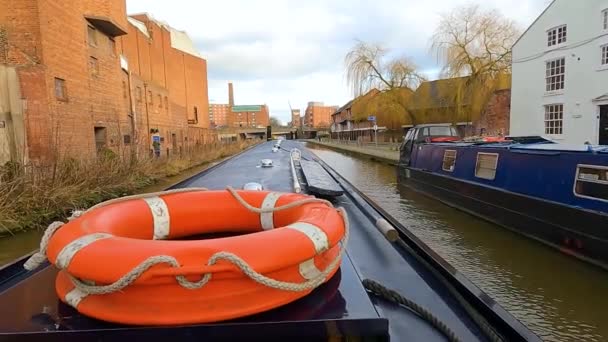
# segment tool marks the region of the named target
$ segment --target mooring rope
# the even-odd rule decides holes
[[[428,322],[445,336],[450,342],[459,342],[460,340],[452,330],[442,321],[425,308],[412,301],[393,290],[387,288],[379,283],[369,279],[366,279],[362,282],[364,287],[367,291],[385,299],[401,305],[409,309]]]

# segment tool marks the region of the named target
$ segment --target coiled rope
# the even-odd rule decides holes
[[[233,264],[247,276],[256,282],[271,288],[287,291],[299,292],[311,290],[325,282],[327,276],[338,267],[347,244],[350,227],[346,211],[342,208],[336,208],[343,218],[345,227],[345,233],[340,245],[339,253],[324,271],[320,272],[318,276],[314,278],[301,283],[286,282],[267,277],[257,272],[245,261],[235,254],[227,252],[220,252],[213,254],[207,262],[208,267],[215,264],[222,259]],[[167,264],[175,268],[180,267],[179,263],[173,256],[160,255],[148,258],[135,267],[112,284],[99,286],[87,283],[71,275],[68,275],[76,288],[85,293],[95,295],[108,294],[120,291],[133,283],[144,273],[153,266],[160,264]],[[309,203],[317,202],[324,203],[334,208],[330,202],[312,197],[291,203],[280,207],[264,209],[254,207],[248,203],[232,188],[228,187],[229,193],[245,208],[256,213],[264,213],[285,210]],[[105,202],[93,207],[89,210],[124,201],[182,192],[200,191],[202,189],[180,189],[180,191],[161,192],[152,194],[130,196]],[[188,289],[199,289],[207,284],[212,278],[212,273],[205,273],[200,280],[194,282],[187,280],[185,276],[179,275],[175,277],[179,285]],[[45,255],[48,241],[54,232],[64,224],[61,222],[50,225],[42,240],[39,253]],[[40,258],[32,256],[25,267],[31,267]]]
[[[454,332],[447,325],[425,308],[412,301],[393,290],[389,289],[375,281],[368,279],[362,281],[364,287],[367,291],[385,299],[401,305],[412,311],[428,322],[445,336],[450,342],[458,342],[460,341]]]

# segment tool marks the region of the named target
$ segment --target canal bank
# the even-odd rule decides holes
[[[177,159],[170,165],[165,165],[166,169],[155,171],[148,182],[141,186],[132,189],[127,193],[121,193],[123,195],[147,193],[161,191],[171,186],[189,178],[217,164],[226,159],[243,152],[255,146],[255,143],[234,144],[228,147],[219,148],[207,157],[201,156],[191,160]],[[44,225],[40,228],[17,232],[0,236],[0,268],[5,264],[14,260],[35,250],[39,247],[40,239],[44,231]],[[96,202],[85,207],[89,207],[98,202]],[[52,222],[52,219],[45,224]]]
[[[404,184],[398,184],[395,167],[382,163],[372,162],[358,154],[341,152],[318,144],[307,144],[317,156],[341,174],[410,230],[453,266],[546,341],[608,341],[608,326],[605,319],[608,306],[608,298],[602,295],[608,287],[608,273],[598,268],[562,254],[539,243],[450,207],[412,190]]]
[[[358,144],[351,142],[341,141],[337,140],[331,141],[327,141],[307,140],[307,143],[330,148],[342,152],[354,153],[362,157],[368,158],[374,161],[378,161],[392,165],[397,165],[399,160],[399,151],[395,149],[397,145],[382,145],[376,146],[372,144]]]

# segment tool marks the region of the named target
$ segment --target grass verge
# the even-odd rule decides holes
[[[23,231],[45,228],[52,220],[65,219],[73,209],[89,207],[102,201],[135,193],[139,189],[150,185],[163,178],[177,175],[187,169],[232,155],[254,144],[248,141],[225,144],[210,144],[193,148],[184,153],[167,158],[158,158],[142,157],[136,158],[119,156],[110,151],[103,153],[95,160],[62,159],[43,165],[30,165],[24,166],[10,163],[0,167],[0,236],[13,235]]]

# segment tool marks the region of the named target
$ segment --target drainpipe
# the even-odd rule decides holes
[[[131,145],[131,155],[137,157],[137,148],[136,144],[137,140],[137,133],[136,124],[137,120],[135,106],[133,101],[132,84],[132,74],[129,70],[127,73],[128,79],[128,93],[130,106],[131,116],[130,114],[131,122],[131,134],[132,138]]]
[[[144,91],[143,98],[145,105],[146,116],[147,128],[148,144],[150,148],[151,140],[151,136],[149,118],[148,98],[147,83],[144,83]]]

